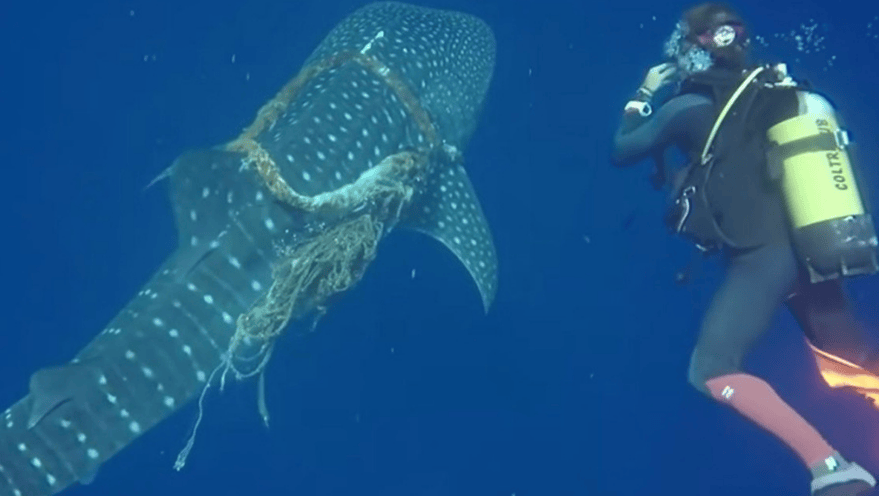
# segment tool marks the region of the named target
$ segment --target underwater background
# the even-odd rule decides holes
[[[688,2],[421,0],[412,3],[476,14],[493,27],[499,47],[496,70],[481,121],[464,159],[497,243],[501,288],[487,316],[469,275],[442,245],[420,234],[398,230],[387,239],[363,282],[335,302],[312,335],[283,337],[268,370],[266,391],[273,424],[266,430],[257,414],[256,381],[230,384],[223,393],[211,389],[195,447],[183,472],[171,468],[198,414],[193,402],[104,465],[94,483],[67,490],[68,495],[299,495],[304,496],[807,495],[809,475],[783,444],[696,392],[685,379],[700,317],[719,279],[717,259],[708,260],[687,286],[675,285],[675,273],[690,261],[690,246],[667,235],[661,221],[666,197],[649,186],[650,164],[619,171],[609,164],[610,146],[623,106],[650,67],[661,62],[662,43]],[[0,409],[24,397],[31,372],[70,360],[136,292],[177,243],[165,184],[144,188],[184,150],[214,146],[234,137],[291,76],[336,22],[367,2],[346,0],[172,0],[51,0],[41,3],[7,2],[0,17],[0,140],[2,167],[0,186],[3,327],[0,342]],[[831,97],[859,143],[862,170],[874,199],[879,181],[879,8],[871,4],[749,0],[734,3],[755,29],[759,56],[787,61],[794,77],[807,79]],[[747,366],[766,379],[844,454],[879,473],[879,413],[858,397],[823,387],[793,319],[783,310]],[[859,314],[879,339],[879,277],[851,282]]]

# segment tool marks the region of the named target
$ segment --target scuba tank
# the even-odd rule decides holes
[[[812,283],[844,277],[877,273],[877,239],[873,220],[861,196],[849,151],[851,144],[847,132],[842,129],[832,104],[824,97],[814,92],[797,88],[796,94],[798,105],[797,114],[773,125],[766,131],[770,146],[767,153],[769,167],[780,172],[780,184],[789,216],[793,243],[800,260],[807,267]],[[786,72],[782,64],[780,70]]]

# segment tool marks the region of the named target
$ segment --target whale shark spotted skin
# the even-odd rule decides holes
[[[180,244],[124,308],[68,363],[42,369],[31,375],[29,394],[0,414],[0,496],[38,496],[58,493],[76,482],[89,482],[101,465],[149,429],[200,395],[222,361],[239,319],[270,288],[278,243],[293,236],[300,240],[331,227],[278,201],[271,188],[248,166],[242,149],[222,147],[184,152],[166,171]],[[497,260],[491,234],[461,157],[475,129],[495,67],[495,39],[489,26],[472,15],[390,2],[365,5],[338,24],[306,60],[294,86],[261,110],[245,141],[272,160],[285,184],[300,194],[312,197],[352,184],[387,157],[408,150],[429,150],[434,165],[399,218],[399,227],[424,232],[449,248],[472,276],[487,311],[497,290]]]

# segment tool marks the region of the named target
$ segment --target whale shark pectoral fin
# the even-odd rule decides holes
[[[400,226],[425,233],[438,240],[450,250],[466,268],[476,284],[481,296],[485,311],[488,312],[497,290],[497,256],[491,232],[475,191],[463,166],[455,165],[448,168],[438,168],[429,179],[423,194],[418,199]]]

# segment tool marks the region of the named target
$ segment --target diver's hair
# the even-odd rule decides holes
[[[664,54],[667,60],[673,61],[677,68],[676,75],[681,81],[693,74],[706,71],[714,66],[714,58],[710,52],[697,44],[689,41],[689,28],[685,21],[679,21],[671,34],[664,44]]]
[[[744,25],[744,21],[735,9],[725,2],[704,2],[690,8],[684,12],[682,18],[687,24],[689,28],[690,41],[697,42],[697,36],[712,28],[717,27],[718,18],[733,19]]]

